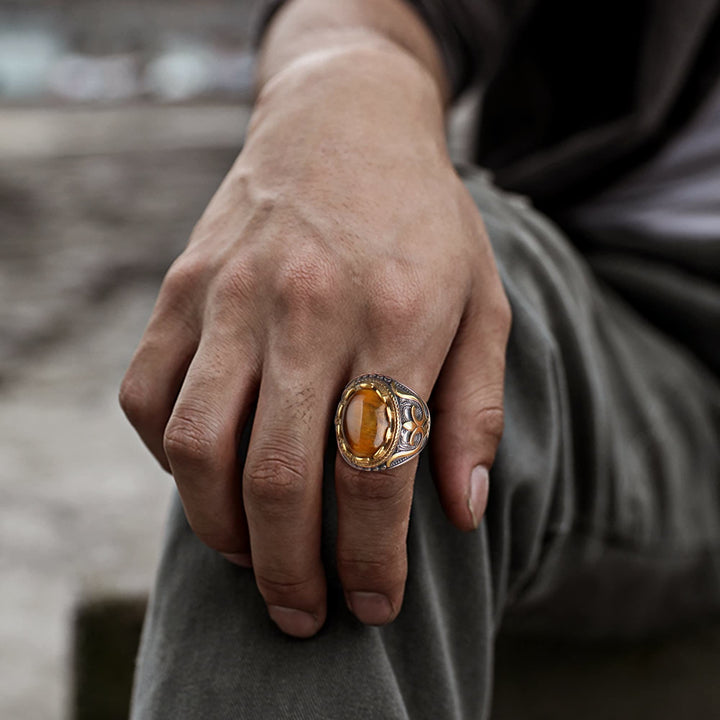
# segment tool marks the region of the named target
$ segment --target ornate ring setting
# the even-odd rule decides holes
[[[429,437],[430,425],[430,415],[427,405],[414,391],[390,377],[376,374],[364,374],[350,381],[342,392],[335,416],[335,428],[338,447],[343,459],[353,467],[364,470],[385,470],[405,463],[421,452]]]

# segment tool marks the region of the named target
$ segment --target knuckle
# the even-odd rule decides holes
[[[225,304],[236,305],[238,301],[244,301],[252,296],[257,276],[257,272],[251,261],[246,257],[233,261],[230,267],[220,276],[217,289],[215,293],[216,299],[221,305]]]
[[[340,483],[344,491],[354,501],[387,502],[398,501],[404,499],[409,484],[402,478],[391,472],[382,471],[378,472],[372,472],[360,470],[348,470],[340,476]]]
[[[412,333],[424,314],[423,310],[426,300],[426,296],[421,290],[419,282],[415,282],[410,278],[404,278],[396,273],[386,273],[385,277],[380,279],[375,286],[369,300],[368,317],[373,327],[377,331],[385,330],[395,336],[399,334]]]
[[[212,426],[202,414],[195,414],[175,411],[166,428],[163,439],[163,446],[166,454],[172,463],[207,466],[212,464],[216,456],[217,438]]]
[[[270,603],[291,606],[295,604],[290,600],[299,598],[306,600],[314,595],[316,582],[314,578],[301,577],[285,571],[255,568],[255,577],[258,588],[266,601]]]
[[[162,292],[172,298],[183,297],[194,289],[199,283],[204,274],[204,266],[193,254],[185,253],[174,261],[165,276],[162,286]]]
[[[248,497],[251,501],[264,506],[283,508],[296,505],[302,498],[306,491],[308,472],[307,460],[300,454],[282,448],[282,450],[260,450],[246,462],[243,477],[243,484]]]
[[[404,552],[387,553],[381,560],[379,556],[367,557],[367,551],[363,554],[338,553],[337,560],[338,573],[346,582],[350,581],[354,584],[359,584],[368,589],[384,589],[393,587],[404,582],[406,574],[406,565]]]
[[[198,311],[199,307],[197,300],[205,271],[198,259],[181,256],[173,264],[166,274],[161,287],[153,316],[155,322],[170,317],[181,319],[191,332],[195,332],[198,319]]]
[[[512,309],[509,301],[505,293],[501,292],[496,303],[494,310],[494,315],[499,326],[505,333],[508,333],[512,324]]]
[[[118,398],[120,406],[130,423],[135,427],[144,424],[146,420],[151,413],[149,407],[147,394],[141,385],[129,371],[124,378],[120,386]]]
[[[190,519],[189,523],[194,533],[202,543],[216,551],[222,553],[234,553],[246,550],[242,536],[238,533],[231,530],[215,526],[209,526],[204,522]]]
[[[290,309],[302,308],[320,312],[326,311],[332,307],[340,294],[341,285],[339,276],[335,268],[321,253],[314,249],[299,252],[280,266],[275,280],[278,297]]]
[[[502,407],[484,407],[478,411],[476,418],[476,426],[483,435],[491,437],[498,444],[504,432],[504,412]]]

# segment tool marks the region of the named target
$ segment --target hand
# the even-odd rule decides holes
[[[328,57],[320,56],[288,67],[266,86],[256,107],[244,149],[193,232],[189,245],[166,275],[154,312],[121,387],[121,406],[154,456],[174,476],[190,526],[201,540],[239,565],[253,565],[257,584],[277,625],[290,634],[303,637],[316,633],[326,618],[326,586],[320,551],[323,450],[342,388],[352,377],[369,372],[391,375],[431,400],[434,477],[446,515],[461,530],[475,529],[485,508],[489,469],[502,431],[502,396],[505,350],[511,317],[479,212],[446,157],[441,108],[434,87],[417,64],[393,49],[364,49]],[[338,508],[337,563],[349,606],[361,621],[375,625],[390,622],[400,610],[406,577],[406,538],[417,460],[383,473],[351,469],[338,455],[335,472]],[[256,399],[257,407],[245,466],[237,460],[237,438]]]

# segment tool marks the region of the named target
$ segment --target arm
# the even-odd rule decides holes
[[[152,317],[121,387],[121,405],[158,461],[173,474],[190,525],[201,540],[239,565],[251,566],[271,616],[286,633],[306,637],[318,631],[326,617],[326,585],[320,550],[323,450],[340,392],[348,380],[366,372],[389,374],[430,399],[433,413],[432,462],[440,499],[450,520],[463,531],[476,528],[485,508],[489,469],[502,431],[502,390],[509,310],[479,213],[448,159],[443,128],[443,102],[448,88],[433,40],[416,15],[398,0],[294,0],[274,18],[262,50],[259,94],[243,150],[195,228],[188,246],[167,274]],[[405,546],[417,460],[387,471],[369,473],[353,469],[338,457],[335,468],[338,525],[337,563],[349,607],[362,622],[389,623],[401,609],[407,569]],[[257,402],[247,458],[237,461],[237,436]]]

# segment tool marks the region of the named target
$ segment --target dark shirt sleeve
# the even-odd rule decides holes
[[[534,0],[404,0],[407,4],[413,7],[423,19],[435,38],[445,63],[454,98],[475,81],[487,83],[494,73],[520,22],[534,4]],[[255,36],[256,44],[260,41],[265,28],[275,12],[287,0],[263,0],[263,9]]]

